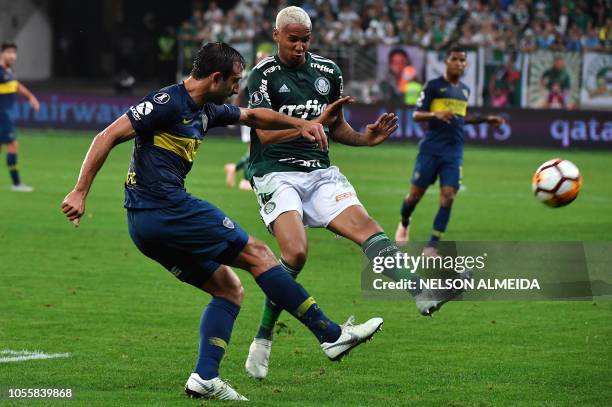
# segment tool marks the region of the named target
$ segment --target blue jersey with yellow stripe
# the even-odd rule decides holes
[[[237,123],[240,117],[240,110],[237,106],[207,103],[201,108],[195,104],[182,83],[164,88],[148,95],[126,112],[136,132],[135,143],[125,185],[125,208],[163,208],[171,206],[189,197],[184,186],[184,181],[192,166],[198,147],[209,128]]]
[[[431,112],[452,111],[454,115],[449,124],[437,119],[430,120],[426,136],[420,143],[420,152],[433,155],[456,156],[462,156],[464,140],[464,122],[467,112],[467,108],[470,91],[469,87],[461,81],[454,86],[442,76],[428,82],[422,92],[416,106],[418,111]]]
[[[13,122],[10,112],[13,108],[17,100],[17,94],[18,82],[15,76],[11,70],[5,68],[0,65],[0,122]]]

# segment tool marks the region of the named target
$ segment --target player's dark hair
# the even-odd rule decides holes
[[[244,58],[237,50],[225,43],[222,42],[206,43],[199,49],[194,59],[191,76],[196,79],[203,79],[215,72],[220,72],[224,80],[228,79],[234,72],[234,64],[239,63],[243,69],[245,65]]]
[[[453,46],[455,47],[448,48],[446,53],[446,57],[448,57],[453,53],[467,53],[465,48],[458,46]]]
[[[14,42],[8,41],[3,41],[1,45],[1,51],[3,52],[8,49],[13,49],[17,50],[17,46]]]

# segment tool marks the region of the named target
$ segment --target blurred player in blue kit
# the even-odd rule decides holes
[[[490,116],[476,117],[467,115],[468,100],[470,93],[469,87],[460,80],[466,68],[466,52],[459,48],[453,48],[448,51],[445,59],[446,71],[444,75],[432,80],[427,83],[418,100],[413,117],[415,121],[430,122],[425,138],[421,140],[412,178],[410,192],[404,199],[401,210],[401,220],[397,227],[395,238],[396,242],[405,242],[409,240],[409,227],[412,213],[429,186],[439,178],[440,184],[440,206],[434,221],[433,228],[429,242],[424,250],[424,254],[434,256],[438,255],[437,244],[446,230],[450,218],[451,208],[460,185],[463,159],[464,139],[464,124],[489,123],[497,128],[505,122],[501,116]]]
[[[130,236],[141,252],[161,264],[179,279],[213,295],[203,314],[200,326],[200,345],[198,362],[184,389],[190,396],[236,400],[247,400],[219,377],[219,366],[229,342],[234,323],[243,299],[243,287],[238,277],[229,266],[242,268],[251,274],[269,299],[293,315],[315,335],[324,353],[332,360],[339,360],[354,347],[367,340],[378,331],[383,322],[381,318],[373,318],[361,325],[340,325],[328,319],[311,296],[280,266],[272,252],[265,244],[249,235],[234,221],[211,203],[194,197],[186,192],[183,181],[191,168],[199,145],[209,128],[240,123],[256,128],[273,129],[294,129],[323,149],[328,148],[322,124],[288,116],[264,108],[246,109],[221,103],[237,92],[244,67],[244,59],[236,50],[223,43],[210,43],[201,47],[196,56],[191,74],[184,82],[164,88],[147,96],[95,137],[85,158],[76,185],[63,201],[62,209],[66,217],[77,224],[85,211],[85,201],[95,176],[115,145],[136,138],[125,185],[125,202]],[[322,115],[332,121],[349,98],[344,98],[329,106]]]
[[[11,68],[17,60],[17,45],[11,42],[5,42],[1,44],[0,65],[0,151],[4,144],[7,150],[7,164],[12,183],[11,190],[17,192],[32,192],[33,188],[21,182],[18,166],[18,158],[19,146],[16,140],[15,121],[10,112],[15,106],[17,102],[17,95],[19,94],[27,98],[29,103],[33,110],[38,111],[40,107],[39,102],[35,96],[22,84],[18,82]]]

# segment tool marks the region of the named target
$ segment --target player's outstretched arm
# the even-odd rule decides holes
[[[505,120],[503,117],[494,115],[480,116],[472,116],[468,115],[464,121],[467,124],[479,124],[485,122],[492,125],[497,128],[504,124]]]
[[[304,137],[309,140],[317,143],[322,150],[327,150],[327,138],[321,124],[314,121],[310,121],[285,115],[266,108],[255,108],[249,109],[241,108],[240,123],[252,127],[265,130],[275,130],[292,129],[296,130]]]
[[[321,115],[312,121],[319,123],[324,126],[328,126],[334,123],[342,111],[343,106],[354,102],[354,98],[350,96],[345,96],[328,105]],[[262,144],[267,144],[280,143],[292,140],[300,136],[299,130],[286,130],[274,131],[257,129],[256,133]]]
[[[330,135],[332,139],[343,144],[353,146],[374,146],[379,144],[386,140],[398,127],[398,117],[393,113],[385,113],[380,116],[375,123],[367,124],[366,131],[362,134],[354,130],[346,121],[341,111],[336,121],[330,128]]]
[[[111,149],[115,146],[123,142],[131,139],[135,136],[135,132],[130,121],[126,115],[122,115],[94,138],[84,159],[75,188],[64,198],[61,208],[65,216],[77,226],[85,211],[85,201],[94,179],[96,175],[104,163]]]
[[[430,121],[435,119],[448,123],[453,119],[454,115],[453,111],[440,111],[436,112],[422,111],[415,110],[413,113],[413,119],[418,122]]]
[[[39,111],[40,107],[39,101],[38,100],[34,95],[27,87],[20,83],[18,83],[17,92],[18,93],[23,96],[27,98],[29,103],[33,110],[37,112]]]

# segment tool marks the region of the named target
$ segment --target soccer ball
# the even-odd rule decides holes
[[[559,207],[567,205],[576,199],[582,185],[582,177],[578,168],[571,162],[567,160],[556,158],[543,163],[536,171],[532,180],[532,188],[536,198],[545,204],[551,207]]]

